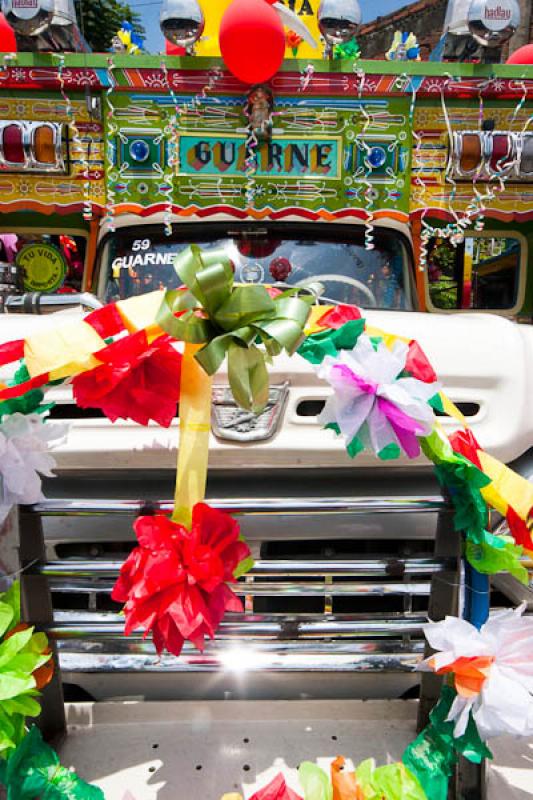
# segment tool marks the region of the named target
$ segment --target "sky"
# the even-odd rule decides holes
[[[159,15],[161,0],[129,0],[130,6],[140,14],[146,31],[146,38],[145,47],[148,52],[155,53],[164,51],[164,40],[159,27]],[[408,4],[411,0],[360,0],[364,21],[366,22],[389,13]]]

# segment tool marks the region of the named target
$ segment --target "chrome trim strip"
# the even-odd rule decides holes
[[[316,652],[298,652],[298,647],[289,652],[266,654],[253,651],[245,654],[242,649],[216,654],[181,655],[180,658],[139,655],[93,654],[76,654],[62,651],[58,654],[62,673],[125,673],[130,672],[155,673],[200,673],[211,672],[240,675],[252,672],[301,672],[305,673],[324,672],[381,672],[414,672],[423,657],[417,653],[401,652],[390,654],[372,653],[364,655],[336,652],[331,642],[325,650]]]
[[[260,577],[330,576],[361,577],[386,576],[393,578],[402,577],[407,574],[433,575],[456,567],[456,560],[452,558],[391,558],[354,560],[343,559],[339,560],[318,559],[314,560],[272,560],[256,561],[253,568],[247,575],[255,578]],[[49,578],[95,579],[106,578],[117,578],[123,561],[102,560],[86,561],[88,560],[67,559],[59,561],[50,561],[34,569]]]
[[[312,583],[304,582],[300,583],[280,582],[262,583],[254,581],[240,582],[232,588],[238,596],[272,597],[277,596],[289,597],[312,596],[316,597],[333,596],[390,596],[428,596],[431,591],[431,583],[356,583],[352,582],[334,583],[316,582]],[[88,580],[78,582],[61,578],[53,578],[48,582],[51,592],[66,593],[95,594],[110,594],[115,583],[105,581],[101,582]]]
[[[421,635],[423,626],[428,621],[426,616],[414,615],[383,616],[375,614],[371,619],[364,615],[318,615],[314,618],[308,615],[294,615],[226,614],[217,633],[216,639],[245,639],[264,638],[290,640],[305,638],[345,637],[364,636]],[[77,639],[96,640],[120,638],[124,635],[123,618],[119,615],[108,613],[100,613],[92,622],[90,612],[82,612],[83,616],[77,616],[75,612],[64,612],[56,615],[53,625],[45,626],[45,631],[53,640]],[[133,641],[141,640],[145,637],[143,631],[136,631],[129,636]]]
[[[398,497],[399,498],[383,497],[349,498],[332,499],[326,498],[255,498],[235,500],[225,499],[210,499],[209,504],[213,507],[235,515],[246,514],[260,515],[322,513],[327,514],[358,514],[451,512],[450,507],[442,497],[430,496],[426,498]],[[148,501],[85,499],[56,499],[45,500],[27,509],[44,517],[63,516],[85,516],[113,514],[126,515],[137,515],[149,505]],[[150,503],[150,507],[162,513],[171,513],[174,505],[170,500],[157,503]]]

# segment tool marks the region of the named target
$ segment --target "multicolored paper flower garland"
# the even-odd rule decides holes
[[[245,787],[245,800],[447,800],[448,783],[460,755],[477,764],[492,756],[483,741],[501,735],[528,736],[533,734],[533,617],[522,617],[523,609],[495,613],[479,631],[467,621],[452,617],[425,627],[426,636],[431,646],[439,652],[418,667],[453,676],[453,685],[445,685],[439,703],[432,712],[430,723],[406,750],[401,762],[378,767],[371,758],[355,768],[342,757],[320,760],[320,765],[304,761],[297,770],[273,767],[258,777],[254,785]],[[240,800],[240,795],[226,795],[221,800]],[[330,762],[328,770],[324,768],[324,761]]]
[[[241,539],[236,521],[204,504],[209,432],[212,376],[228,356],[230,386],[237,403],[247,409],[262,410],[269,394],[267,360],[284,350],[307,359],[334,390],[321,417],[326,426],[344,437],[350,457],[370,448],[382,459],[419,456],[420,450],[434,463],[437,476],[455,508],[455,526],[465,535],[465,555],[478,572],[510,571],[522,580],[527,578],[519,560],[524,549],[533,550],[529,521],[533,507],[533,486],[481,449],[460,414],[440,388],[435,372],[418,344],[369,326],[354,306],[313,306],[316,287],[278,293],[261,286],[234,286],[232,264],[222,253],[204,253],[194,246],[177,257],[176,270],[185,289],[153,293],[112,304],[58,329],[0,346],[0,366],[22,360],[18,380],[0,390],[0,409],[39,411],[42,387],[58,381],[72,380],[74,396],[79,405],[100,407],[109,419],[129,418],[146,425],[150,419],[168,427],[180,401],[180,439],[174,512],[170,521],[160,515],[140,517],[134,525],[139,543],[122,568],[113,596],[125,604],[126,632],[139,628],[152,634],[157,651],[179,654],[186,639],[202,650],[205,636],[212,638],[226,610],[241,610],[231,585],[252,566],[249,549]],[[349,779],[356,797],[445,800],[449,775],[460,754],[478,763],[490,755],[478,733],[494,732],[500,723],[515,731],[529,731],[529,722],[518,723],[492,711],[492,729],[487,721],[486,699],[511,662],[515,665],[512,679],[522,687],[521,701],[533,691],[526,671],[515,666],[533,659],[530,619],[506,618],[505,648],[493,652],[488,644],[495,622],[480,633],[473,652],[461,653],[462,642],[441,636],[450,654],[425,665],[453,672],[456,688],[447,685],[426,729],[408,749],[401,764],[376,769],[370,764],[361,765]],[[320,776],[310,764],[300,776],[305,800],[330,800],[330,778]],[[507,518],[511,537],[495,536],[488,531],[488,504]],[[300,796],[276,778],[275,785],[255,798]],[[459,430],[448,437],[433,412],[438,411],[456,419]],[[465,629],[458,620],[445,623],[447,633]],[[468,683],[473,694],[467,700],[460,694]],[[336,781],[344,770],[333,769]],[[430,642],[439,638],[430,628]]]

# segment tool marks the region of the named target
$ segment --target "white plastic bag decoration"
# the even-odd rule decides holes
[[[486,740],[504,734],[519,736],[533,736],[533,617],[523,617],[525,605],[515,610],[508,610],[494,614],[479,631],[467,621],[448,616],[444,621],[427,625],[424,631],[430,646],[439,652],[422,663],[419,668],[441,674],[453,673],[457,695],[447,720],[455,722],[454,734],[457,738],[465,732],[471,711],[481,737]]]
[[[34,504],[43,498],[41,476],[53,477],[52,471],[56,464],[49,452],[50,447],[58,444],[66,436],[68,425],[47,423],[42,414],[27,414],[15,413],[4,420],[0,425],[0,524],[5,518],[13,504]]]
[[[410,377],[405,378],[399,377],[405,368],[408,352],[408,345],[398,340],[391,351],[381,342],[375,348],[369,337],[363,333],[352,351],[342,350],[337,357],[327,356],[318,369],[318,375],[333,387],[334,392],[318,419],[324,425],[337,424],[348,446],[357,438],[363,448],[371,447],[378,456],[383,455],[392,444],[400,448],[412,459],[421,453],[417,437],[429,435],[434,427],[435,416],[427,402],[441,390],[438,383],[429,384]]]

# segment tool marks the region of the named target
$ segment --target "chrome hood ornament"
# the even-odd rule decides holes
[[[212,431],[218,439],[243,442],[262,441],[272,438],[276,433],[279,427],[288,396],[288,382],[282,385],[270,387],[268,403],[264,411],[259,414],[243,410],[237,406],[228,387],[214,387],[213,392],[212,415]]]

